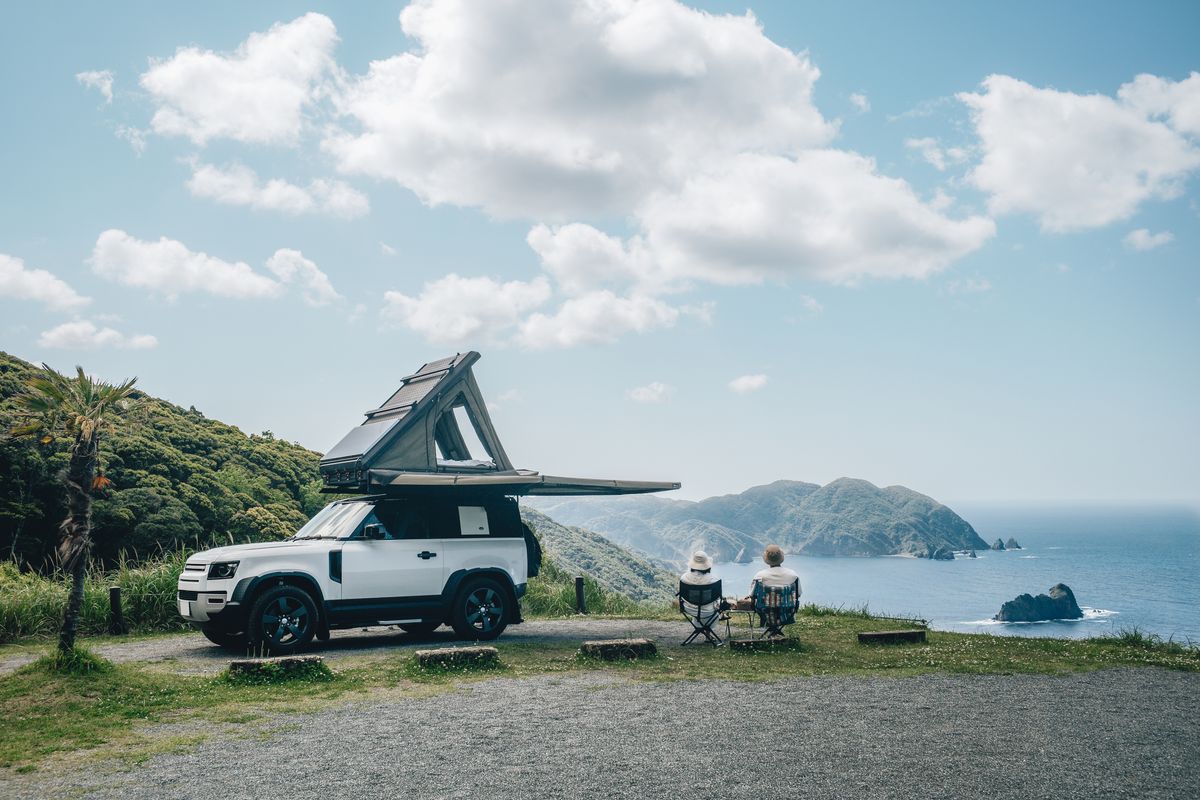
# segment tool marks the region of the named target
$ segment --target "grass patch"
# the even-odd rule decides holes
[[[65,652],[56,648],[49,654],[42,657],[33,663],[30,668],[54,674],[81,676],[95,675],[111,671],[113,667],[112,663],[94,654],[83,646],[77,646]]]
[[[293,683],[327,683],[337,679],[335,673],[322,661],[312,661],[286,665],[268,661],[258,665],[256,670],[249,672],[233,672],[226,670],[219,676],[219,680],[234,686],[269,686]]]

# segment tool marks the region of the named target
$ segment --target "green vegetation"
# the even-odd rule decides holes
[[[221,674],[220,679],[231,686],[266,686],[297,683],[322,683],[334,680],[335,675],[324,662],[305,661],[286,665],[275,662],[268,662],[258,665],[258,671],[233,673],[227,670]]]
[[[677,581],[676,575],[589,530],[565,526],[527,506],[522,506],[522,517],[536,534],[543,547],[546,559],[566,573],[591,577],[600,587],[638,601],[661,605],[671,601]],[[574,602],[572,588],[571,607]]]
[[[356,656],[334,662],[332,674],[302,677],[303,691],[279,691],[279,681],[247,681],[164,672],[162,665],[119,664],[83,675],[48,668],[43,660],[0,679],[0,767],[31,770],[56,753],[95,748],[97,754],[138,760],[151,753],[195,744],[171,729],[138,731],[139,721],[168,722],[182,714],[190,721],[204,721],[206,731],[236,735],[258,735],[256,724],[273,714],[303,712],[370,694],[372,699],[418,697],[497,676],[514,678],[605,670],[636,680],[716,679],[753,681],[802,676],[857,675],[910,676],[933,672],[976,673],[1059,673],[1119,666],[1153,666],[1200,672],[1200,650],[1159,642],[1134,632],[1104,639],[1066,640],[984,636],[931,631],[927,644],[863,647],[856,644],[855,633],[879,627],[880,622],[856,611],[804,613],[790,630],[790,645],[772,652],[741,652],[703,647],[679,648],[660,641],[660,658],[631,662],[601,662],[577,657],[577,644],[526,644],[502,639],[496,642],[503,663],[489,669],[421,670],[410,649]]]
[[[271,434],[247,435],[235,427],[209,419],[195,409],[185,409],[134,390],[138,408],[113,420],[112,432],[105,437],[99,465],[108,484],[94,502],[93,519],[94,556],[107,568],[119,564],[123,552],[131,562],[187,548],[193,550],[219,544],[286,538],[329,500],[319,494],[318,453],[277,439]],[[37,369],[23,361],[0,351],[0,556],[34,569],[49,570],[59,537],[59,526],[66,513],[64,493],[57,477],[68,465],[67,449],[55,443],[29,442],[6,435],[22,422],[17,398]]]

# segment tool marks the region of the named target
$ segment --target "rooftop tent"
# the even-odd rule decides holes
[[[404,378],[399,388],[376,409],[366,412],[366,420],[349,431],[320,461],[320,470],[326,492],[439,493],[449,491],[571,495],[643,493],[680,488],[678,483],[559,478],[513,468],[494,428],[470,367],[481,357],[473,351],[424,364],[417,372]],[[473,452],[469,438],[483,451]],[[460,423],[470,426],[466,432]]]

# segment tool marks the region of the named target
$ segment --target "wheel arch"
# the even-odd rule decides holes
[[[317,610],[320,629],[327,630],[328,626],[324,598],[318,581],[309,574],[301,571],[276,571],[245,579],[236,586],[232,598],[248,609],[261,593],[274,586],[287,585],[302,589],[312,597]]]
[[[476,579],[485,578],[496,580],[505,592],[510,603],[507,613],[508,615],[507,623],[511,624],[520,620],[519,601],[517,591],[510,574],[501,568],[491,567],[460,569],[450,575],[443,590],[443,605],[446,610],[446,619],[450,620],[450,611],[454,600],[458,597],[464,586]]]

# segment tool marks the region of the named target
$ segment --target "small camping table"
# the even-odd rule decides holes
[[[726,625],[726,640],[731,638],[730,622],[734,613],[745,613],[747,616],[748,627],[753,631],[755,611],[753,600],[749,598],[739,598],[730,603],[730,607],[723,612]]]

